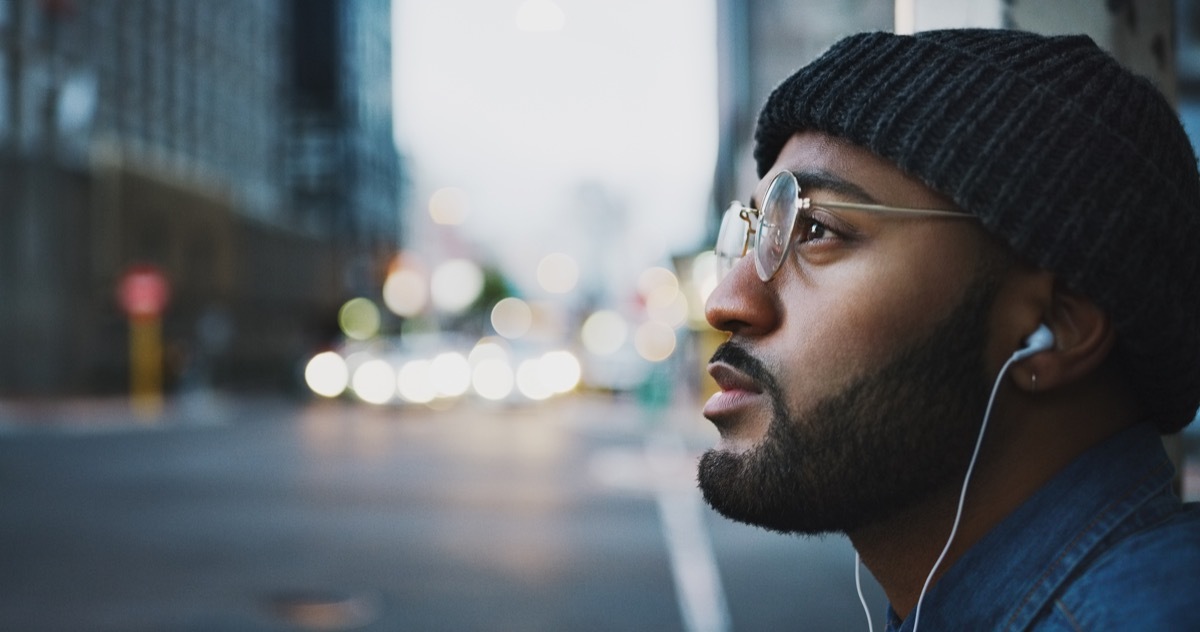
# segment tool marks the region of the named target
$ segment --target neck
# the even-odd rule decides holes
[[[849,538],[861,557],[863,562],[883,588],[894,611],[902,618],[906,618],[916,605],[925,581],[949,535],[957,504],[958,490],[947,487],[931,498],[886,519],[850,533]],[[955,561],[976,538],[968,536],[966,527],[967,517],[964,513],[964,524],[960,526],[955,542],[941,566],[938,576]]]
[[[1134,406],[1120,396],[1102,395],[1081,399],[1070,393],[1032,397],[1010,392],[1007,407],[996,406],[980,456],[970,481],[961,519],[954,540],[929,584],[931,588],[961,556],[1075,458],[1104,439],[1131,425],[1136,418]],[[863,561],[882,586],[895,613],[906,619],[918,603],[924,584],[950,535],[962,487],[962,479],[948,482],[930,498],[884,520],[848,534]]]

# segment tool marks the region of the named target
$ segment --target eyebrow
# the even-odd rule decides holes
[[[796,179],[802,194],[806,195],[814,190],[828,191],[852,199],[857,202],[869,204],[880,204],[880,202],[859,186],[822,169],[821,170],[795,171],[791,172]],[[757,192],[751,198],[750,203],[752,207],[759,208],[759,202]]]
[[[858,202],[870,204],[879,204],[881,203],[859,186],[828,172],[827,171],[793,171],[792,173],[796,179],[802,194],[809,193],[814,190],[823,190],[853,199]]]

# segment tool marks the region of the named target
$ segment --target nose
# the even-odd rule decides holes
[[[705,308],[705,317],[710,325],[719,330],[741,335],[761,335],[774,329],[778,325],[779,313],[776,294],[758,278],[752,257],[747,256],[737,261],[708,298]]]

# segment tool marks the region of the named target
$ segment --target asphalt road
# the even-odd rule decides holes
[[[596,630],[866,630],[868,625],[854,589],[854,552],[843,538],[805,539],[780,536],[726,521],[703,505],[694,484],[695,457],[716,438],[693,404],[647,411],[630,402],[581,397],[528,407],[462,405],[445,411],[384,409],[340,403],[227,398],[174,401],[158,422],[139,422],[113,402],[0,405],[0,630],[89,632],[339,630],[555,631]],[[864,583],[879,630],[885,598],[870,578]]]

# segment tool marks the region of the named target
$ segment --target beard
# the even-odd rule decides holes
[[[885,365],[802,412],[789,410],[781,386],[759,361],[735,343],[725,342],[713,356],[742,371],[758,382],[772,403],[772,417],[764,440],[743,454],[711,449],[700,460],[698,482],[707,503],[727,518],[784,533],[851,532],[894,515],[963,479],[985,410],[990,387],[984,360],[988,315],[999,285],[998,277],[981,272],[953,311],[927,336],[907,346]]]

